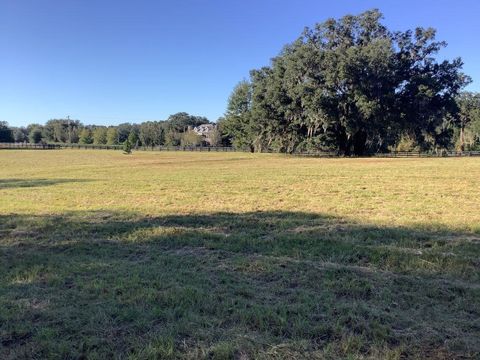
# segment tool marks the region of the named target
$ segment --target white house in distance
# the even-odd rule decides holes
[[[216,130],[216,124],[202,124],[193,128],[193,132],[203,137],[205,141],[211,145],[212,144],[211,140],[211,136],[214,130]]]

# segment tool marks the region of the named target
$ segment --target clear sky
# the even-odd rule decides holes
[[[113,124],[165,119],[170,114],[182,111],[216,120],[224,111],[229,94],[237,82],[248,77],[250,69],[266,65],[281,49],[283,45],[294,40],[304,28],[333,17],[359,13],[367,9],[378,8],[384,13],[386,24],[393,30],[404,30],[418,26],[438,28],[438,39],[447,41],[449,45],[440,55],[444,58],[462,57],[465,63],[464,70],[474,81],[469,90],[480,91],[480,0],[404,0],[400,1],[344,0],[129,0],[0,0],[0,119],[17,126],[34,122],[43,123],[49,119],[69,116],[86,124]]]

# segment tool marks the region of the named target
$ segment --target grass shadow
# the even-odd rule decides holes
[[[87,182],[92,180],[82,179],[26,179],[12,178],[10,179],[0,179],[0,190],[3,189],[21,188],[40,187],[50,186],[60,184],[68,183]]]
[[[478,235],[439,227],[417,228],[378,226],[330,216],[298,212],[279,212],[223,213],[145,217],[139,213],[103,212],[74,212],[58,216],[5,215],[0,217],[0,269],[3,275],[0,281],[0,340],[3,346],[2,357],[97,357],[174,358],[215,358],[369,357],[385,358],[416,357],[448,358],[479,355],[480,315],[479,254]]]

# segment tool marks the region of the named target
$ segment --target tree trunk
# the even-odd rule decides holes
[[[350,142],[348,137],[345,131],[343,130],[338,132],[337,139],[339,153],[344,155],[346,156],[350,156]]]
[[[460,151],[463,152],[465,147],[465,132],[463,123],[460,129]]]
[[[353,150],[355,155],[358,156],[364,155],[366,151],[366,146],[367,134],[363,131],[359,130],[361,131],[356,132],[354,136],[353,137]]]

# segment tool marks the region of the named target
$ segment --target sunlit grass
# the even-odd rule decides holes
[[[480,158],[435,159],[305,159],[272,154],[159,152],[135,152],[129,156],[113,151],[62,150],[58,151],[0,151],[0,344],[0,358],[198,358],[384,358],[419,357],[447,358],[479,355],[480,263]]]

